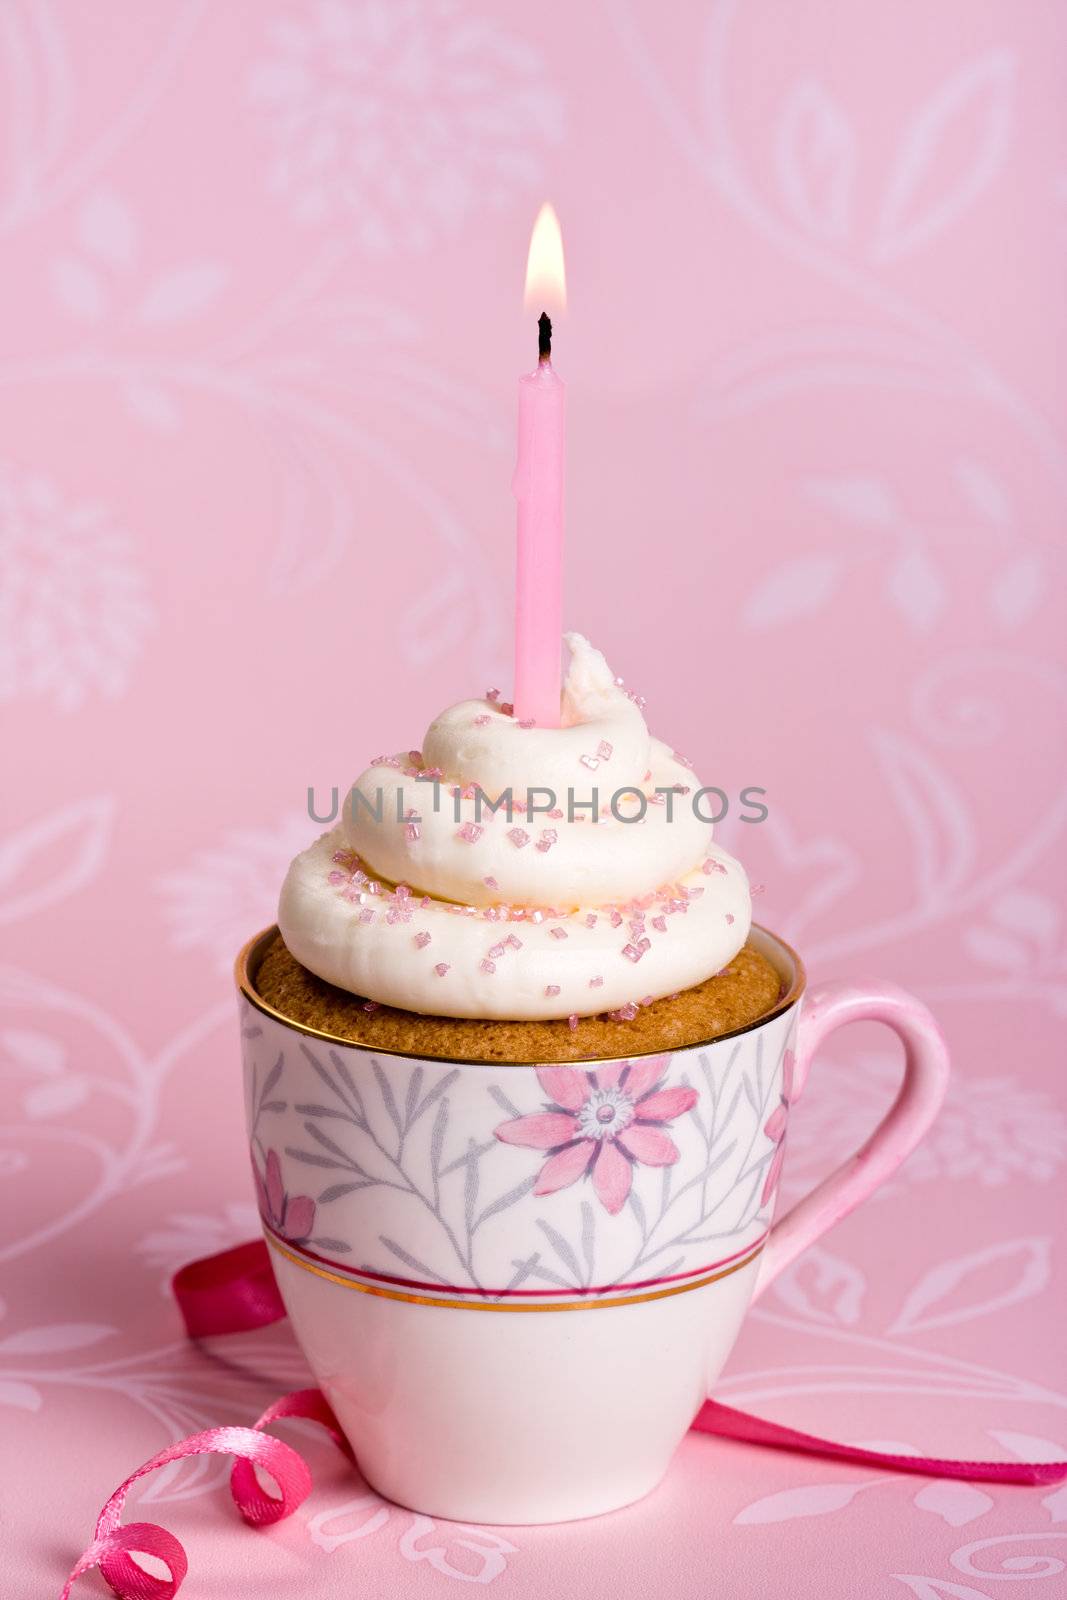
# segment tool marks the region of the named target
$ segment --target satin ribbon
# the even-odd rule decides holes
[[[140,1478],[174,1461],[202,1454],[229,1454],[236,1457],[229,1485],[240,1515],[253,1527],[266,1527],[290,1515],[304,1502],[312,1486],[310,1470],[296,1450],[263,1430],[284,1416],[316,1420],[352,1463],[354,1454],[322,1392],[308,1388],[288,1395],[269,1407],[252,1427],[222,1427],[205,1430],[163,1450],[131,1474],[106,1503],[97,1521],[94,1537],[71,1572],[59,1600],[67,1600],[77,1578],[97,1565],[119,1600],[174,1600],[189,1565],[182,1544],[168,1531],[152,1523],[119,1523],[128,1491]],[[798,1431],[709,1400],[704,1404],[691,1425],[697,1431],[756,1445],[926,1476],[1043,1487],[1067,1479],[1067,1462],[1013,1462],[965,1461],[896,1454],[837,1443]],[[174,1277],[172,1288],[191,1339],[262,1328],[286,1315],[266,1245],[261,1239],[186,1265]],[[152,1576],[132,1559],[134,1552],[156,1558],[168,1569],[167,1579]],[[257,1465],[273,1480],[279,1494],[268,1494],[255,1475]]]
[[[189,1565],[182,1544],[164,1528],[150,1523],[119,1524],[128,1490],[142,1477],[174,1461],[205,1454],[228,1454],[236,1457],[230,1480],[231,1492],[241,1516],[254,1527],[266,1527],[290,1515],[304,1502],[312,1486],[311,1472],[297,1450],[262,1430],[281,1417],[302,1417],[321,1423],[338,1447],[354,1462],[352,1451],[322,1393],[314,1388],[291,1393],[270,1406],[251,1427],[218,1427],[199,1432],[159,1452],[124,1481],[105,1504],[97,1520],[94,1537],[74,1567],[60,1597],[67,1600],[76,1579],[97,1565],[119,1600],[174,1600]],[[167,1566],[168,1579],[153,1576],[131,1559],[133,1552],[153,1557]],[[278,1489],[277,1496],[268,1494],[255,1476],[256,1465],[269,1475]]]

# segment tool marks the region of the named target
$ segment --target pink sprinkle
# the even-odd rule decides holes
[[[667,930],[666,920],[664,916],[658,916],[652,919],[651,925],[661,933],[665,933]]]
[[[550,984],[545,987],[544,993],[546,997],[556,997],[560,992],[560,985]]]
[[[513,704],[508,702],[500,702],[500,709],[503,714],[507,716],[513,716],[514,710]]]
[[[597,923],[597,917],[595,913],[589,913],[586,915],[585,922],[586,926],[593,929]]]
[[[725,916],[726,923],[729,925],[733,924],[735,920],[733,914],[727,913]]]
[[[375,913],[373,909],[367,908],[359,913],[357,920],[361,923],[368,923],[374,920]]]
[[[518,827],[514,827],[508,831],[506,835],[516,848],[521,849],[529,842],[530,836],[526,831]]]
[[[573,1032],[577,1030],[579,1020],[577,1014],[570,1014],[567,1020],[569,1029]]]
[[[552,928],[549,935],[558,940],[563,940],[568,938],[567,931],[557,926]]]
[[[440,962],[435,965],[433,971],[440,977],[445,976],[450,969],[450,963]]]
[[[405,838],[408,843],[413,843],[418,841],[421,836],[421,828],[416,822],[408,822],[405,827]]]
[[[432,937],[430,933],[426,931],[421,931],[415,935],[414,942],[417,948],[422,949],[429,945]]]
[[[341,871],[333,870],[328,875],[328,881],[332,886],[346,881],[345,875]]]
[[[456,831],[456,837],[461,839],[470,844],[476,843],[485,830],[481,825],[471,822],[466,822]]]
[[[651,995],[647,995],[638,1002],[641,1007],[646,1007],[653,1004],[653,998]]]
[[[490,702],[494,702],[499,700],[500,693],[499,689],[492,688],[486,691],[485,699]]]
[[[373,1012],[380,1008],[378,1003],[371,1000],[363,1001],[363,1005],[362,1009],[366,1012]]]
[[[589,979],[589,988],[596,988],[602,986],[603,982],[603,976],[597,976]]]
[[[499,882],[492,876],[485,876],[482,881],[485,885],[494,890],[499,889]]]
[[[727,870],[724,865],[720,862],[709,859],[702,864],[702,871],[706,876],[716,872],[725,874]]]
[[[705,889],[701,886],[694,886],[687,890],[687,897],[690,899],[698,898],[703,895]]]
[[[622,915],[617,910],[613,909],[611,912],[610,917],[611,923],[613,928],[617,928],[622,925],[623,919]]]
[[[367,892],[373,895],[380,895],[382,891],[382,887],[379,881],[373,880],[367,881]]]
[[[489,723],[492,720],[488,714],[480,714],[473,719],[473,726],[483,726]]]
[[[544,921],[544,912],[539,909],[534,909],[527,912],[527,919],[537,925]]]
[[[609,742],[602,740],[598,745],[597,750],[597,754],[602,760],[606,761],[610,759],[613,753],[613,747]]]
[[[562,810],[558,809],[553,809],[546,814],[551,820],[561,820],[564,814]]]
[[[518,725],[520,728],[527,729],[532,728],[535,724],[535,719],[529,719],[519,720]]]
[[[622,955],[627,959],[636,964],[641,958],[644,953],[639,947],[629,942],[622,950]]]
[[[597,757],[583,754],[580,758],[580,763],[590,770],[596,770],[601,763]]]
[[[487,958],[481,961],[480,966],[480,970],[485,973],[490,975],[495,974],[496,970],[495,962]]]
[[[666,804],[666,796],[662,794],[656,793],[647,797],[649,803],[655,805],[662,806]]]
[[[513,934],[509,934],[505,942],[512,949],[517,950],[522,948],[523,941]]]
[[[622,1021],[631,1021],[638,1015],[638,1007],[632,1003],[627,1004],[608,1014],[611,1020]]]
[[[506,945],[503,943],[499,943],[490,948],[487,955],[491,958],[496,959],[503,957],[506,952]]]

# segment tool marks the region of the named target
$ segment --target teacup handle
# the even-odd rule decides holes
[[[904,1077],[894,1103],[863,1146],[773,1225],[763,1253],[753,1299],[806,1249],[873,1192],[900,1166],[929,1128],[943,1101],[948,1082],[949,1058],[946,1042],[930,1011],[910,994],[888,983],[862,987],[843,981],[811,991],[799,1021],[790,1106],[801,1097],[814,1055],[824,1040],[839,1028],[858,1021],[881,1021],[900,1037],[905,1049]]]

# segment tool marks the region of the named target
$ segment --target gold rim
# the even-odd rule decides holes
[[[375,1297],[439,1308],[512,1313],[576,1311],[636,1305],[690,1292],[725,1278],[751,1264],[765,1248],[765,1240],[741,1260],[692,1282],[627,1296],[569,1301],[565,1303],[529,1303],[472,1301],[467,1299],[446,1298],[401,1291],[363,1283],[329,1270],[289,1250],[266,1231],[264,1236],[269,1247],[292,1264],[326,1281]]]
[[[534,1068],[538,1062],[520,1062],[435,1054],[431,1058],[417,1051],[394,1049],[330,1033],[292,1019],[263,1000],[254,987],[255,977],[266,946],[279,932],[276,923],[253,937],[240,951],[235,964],[235,978],[239,991],[254,1009],[298,1033],[336,1045],[366,1050],[376,1055],[440,1062],[445,1064],[494,1068],[515,1067]],[[793,976],[786,993],[772,1008],[750,1023],[714,1037],[690,1042],[674,1049],[695,1050],[740,1037],[781,1016],[800,1000],[807,980],[803,964],[795,950],[777,935],[754,923],[751,929],[777,951],[783,952],[792,964]],[[620,1056],[599,1055],[571,1058],[566,1065],[636,1060],[665,1053],[661,1047]]]

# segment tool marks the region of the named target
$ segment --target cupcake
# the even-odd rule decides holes
[[[687,764],[648,731],[639,701],[625,691],[600,652],[579,634],[568,634],[570,660],[556,729],[519,721],[496,692],[449,707],[430,725],[421,748],[376,758],[352,785],[338,824],[293,861],[281,890],[277,936],[264,952],[254,978],[261,1000],[291,1021],[367,1047],[427,1058],[521,1062],[589,1060],[675,1049],[746,1027],[775,1005],[781,988],[778,973],[750,943],[751,895],[743,867],[713,842],[708,796]]]

